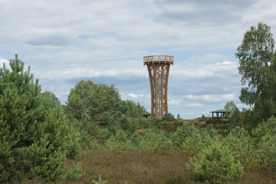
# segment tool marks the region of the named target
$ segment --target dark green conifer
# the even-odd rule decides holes
[[[15,60],[10,60],[11,71],[7,70],[4,63],[2,69],[0,69],[0,145],[0,183],[10,181],[15,178],[20,181],[24,177],[30,178],[39,177],[43,178],[49,181],[55,180],[61,173],[64,167],[62,163],[66,160],[66,156],[74,157],[80,150],[76,136],[79,134],[73,132],[74,128],[69,119],[64,114],[60,104],[53,108],[49,100],[41,95],[41,88],[38,84],[38,79],[34,80],[33,74],[30,74],[30,67],[24,72],[24,63],[17,58],[15,54]],[[67,151],[74,150],[74,153]]]

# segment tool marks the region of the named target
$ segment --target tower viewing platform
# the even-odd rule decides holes
[[[143,61],[144,65],[147,65],[151,90],[151,117],[154,118],[162,118],[163,114],[168,114],[167,94],[168,88],[168,81],[170,65],[174,65],[174,56],[160,55],[154,55],[150,56],[144,56]]]

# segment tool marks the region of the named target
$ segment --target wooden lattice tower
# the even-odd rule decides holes
[[[163,114],[168,114],[167,94],[168,86],[168,81],[170,65],[175,63],[174,62],[174,56],[160,55],[155,55],[151,56],[147,56],[143,57],[144,65],[147,65],[148,70],[151,89],[151,117],[154,118],[162,118]]]

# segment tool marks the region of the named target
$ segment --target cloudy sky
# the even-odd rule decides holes
[[[241,85],[240,76],[237,69],[239,62],[235,57],[236,48],[241,44],[244,34],[252,25],[256,26],[258,22],[264,22],[272,28],[272,33],[276,36],[276,0],[115,0],[0,0],[0,63],[8,63],[8,59],[14,59],[14,55],[18,54],[20,60],[24,61],[25,65],[30,65],[35,78],[39,78],[42,91],[48,90],[54,92],[64,105],[70,90],[81,80],[90,80],[96,83],[113,84],[119,89],[122,99],[129,99],[140,103],[150,110],[150,87],[147,70],[143,63],[143,57],[150,55],[173,55],[176,63],[171,67],[169,79],[168,94],[169,111],[186,119],[199,117],[203,114],[208,115],[210,111],[222,109],[227,101],[234,101],[240,108],[247,107],[239,101]]]

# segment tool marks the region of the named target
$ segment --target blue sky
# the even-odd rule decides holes
[[[232,101],[241,109],[248,106],[241,104],[239,98],[241,86],[240,77],[237,69],[239,63],[235,56],[236,49],[241,44],[244,34],[252,25],[256,26],[258,22],[264,22],[272,28],[272,33],[276,36],[276,1],[272,0],[181,0],[63,0],[57,1],[51,0],[0,0],[0,64],[7,63],[9,59],[14,59],[14,55],[18,54],[20,60],[31,66],[31,72],[39,79],[42,90],[52,91],[65,104],[70,90],[81,80],[90,80],[96,83],[113,84],[119,89],[122,99],[129,99],[140,103],[150,110],[150,87],[147,70],[143,63],[143,57],[150,55],[173,55],[176,63],[171,67],[169,79],[168,96],[169,112],[172,112],[175,116],[179,113],[184,119],[197,118],[203,114],[208,115],[210,111],[222,109],[227,102]]]

